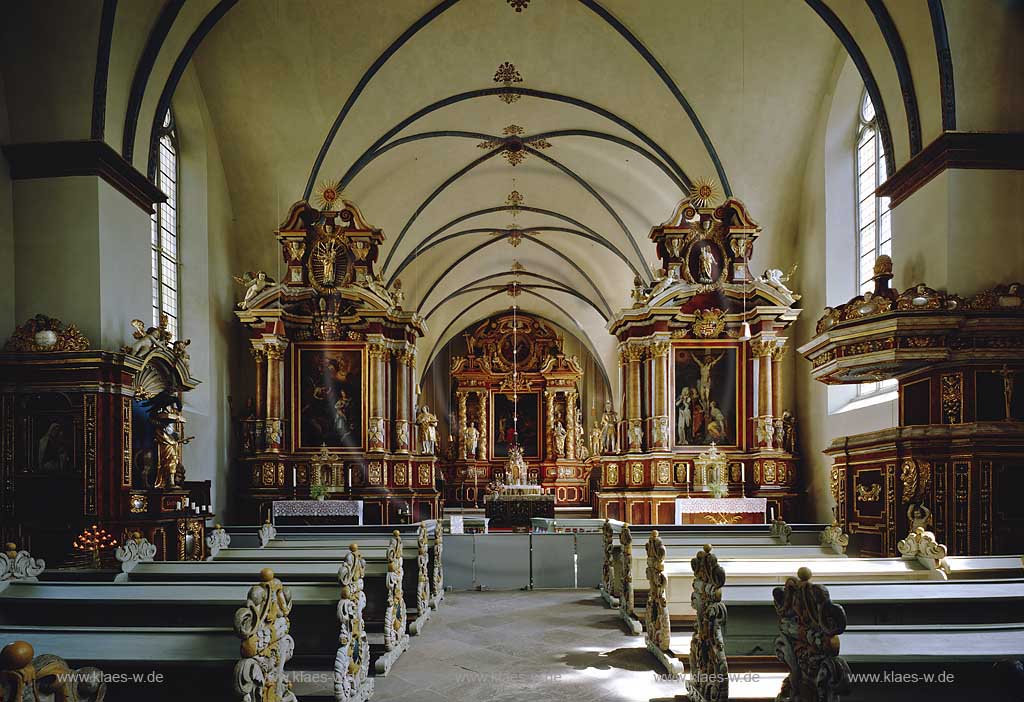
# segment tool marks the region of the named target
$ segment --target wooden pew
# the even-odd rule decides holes
[[[201,699],[295,699],[284,669],[297,647],[291,634],[294,590],[282,584],[271,569],[261,569],[257,585],[218,583],[183,587],[179,584],[115,585],[96,583],[12,583],[0,591],[0,637],[24,639],[42,650],[58,651],[66,659],[101,666],[104,674],[126,676],[109,684],[107,702],[146,700],[176,700],[202,692]],[[316,643],[323,647],[308,657],[322,660],[333,672],[336,699],[362,702],[369,698],[374,683],[368,679],[369,651],[363,624],[363,559],[355,547],[342,560],[334,585],[299,586],[299,594],[307,598],[307,622],[331,629]],[[202,676],[202,685],[196,685],[197,676]],[[6,663],[1,676],[10,671]]]
[[[429,599],[430,606],[436,609],[444,598],[443,559],[443,531],[436,520],[428,520],[409,525],[384,526],[380,525],[358,526],[343,525],[333,526],[284,526],[273,528],[273,533],[266,532],[269,538],[258,545],[267,548],[292,548],[301,547],[328,548],[342,546],[355,542],[369,547],[375,545],[386,547],[393,533],[398,530],[405,539],[421,540],[420,532],[425,528],[428,548],[428,567],[430,592]],[[251,535],[256,527],[228,527],[226,531],[230,542],[236,547],[254,548],[258,546]]]
[[[1018,663],[1024,656],[1024,623],[981,624],[868,625],[848,626],[845,608],[832,600],[829,589],[813,582],[810,569],[802,568],[772,593],[780,634],[775,643],[776,656],[789,668],[789,676],[783,683],[783,693],[795,699],[824,702],[841,696],[844,702],[930,701],[941,702],[974,698],[987,701],[1019,699],[1021,682]],[[1014,677],[1008,680],[1000,676],[994,664],[1013,660]]]
[[[378,548],[358,549],[364,561],[365,625],[368,632],[374,635],[371,642],[375,659],[374,665],[377,675],[386,675],[394,663],[409,646],[408,611],[404,593],[404,563],[401,535],[394,533],[388,548],[382,552]],[[140,562],[118,577],[118,582],[132,583],[151,582],[201,583],[222,582],[247,582],[266,565],[272,567],[277,574],[292,583],[335,583],[342,556],[339,550],[334,561],[294,559],[274,560],[272,553],[265,549],[263,560],[218,560],[203,562]],[[430,610],[428,606],[418,614],[422,616]],[[421,589],[416,598],[423,594]]]
[[[849,625],[876,626],[938,624],[989,624],[1018,623],[1024,620],[1024,579],[991,580],[849,583],[829,584],[828,591],[834,600],[842,603]],[[775,586],[769,585],[729,584],[722,591],[722,598],[728,609],[728,622],[724,628],[728,656],[774,656],[774,642],[778,634],[778,617],[771,597]]]
[[[826,524],[802,524],[790,525],[781,520],[765,525],[718,525],[708,526],[686,525],[670,525],[663,527],[651,525],[629,525],[605,519],[606,526],[602,528],[605,552],[602,582],[599,589],[607,605],[613,608],[619,608],[624,577],[621,542],[623,538],[642,540],[649,538],[650,532],[657,529],[664,543],[686,545],[713,543],[717,545],[827,545],[839,554],[844,552],[849,539],[844,539],[841,531],[830,531]]]
[[[847,559],[829,558],[805,559],[800,561],[764,559],[759,560],[745,559],[735,560],[722,558],[718,561],[732,584],[773,585],[788,582],[796,565],[801,564],[820,571],[820,580],[830,582],[947,580],[947,573],[932,562],[923,563],[914,558],[892,559]],[[646,617],[646,645],[672,673],[678,672],[679,664],[671,648],[671,618],[693,620],[697,613],[691,602],[694,574],[692,562],[666,561],[666,548],[656,532],[652,532],[645,548],[647,556],[646,572],[650,587]],[[1019,556],[966,558],[962,561],[963,572],[992,574],[1013,573],[1018,577],[1024,576]],[[656,630],[649,629],[653,622]]]
[[[727,573],[708,546],[692,558],[692,595],[697,616],[690,642],[687,694],[695,702],[730,699],[729,661],[750,664],[750,652],[761,658],[767,650],[788,669],[788,677],[781,681],[779,699],[807,702],[898,700],[951,701],[973,696],[980,700],[1019,699],[1019,661],[1024,654],[1024,632],[1019,605],[1024,597],[1023,581],[972,583],[931,582],[836,585],[827,588],[811,581],[811,570],[804,568],[767,594],[764,586],[726,584]],[[737,629],[751,622],[750,613],[755,611],[760,643],[753,652],[738,639]],[[868,623],[849,625],[851,609],[855,618],[873,618],[897,611],[901,624]],[[666,631],[667,611],[656,605],[649,612],[654,630]],[[1008,669],[1017,674],[1016,680],[1001,678],[992,664],[1017,659]],[[850,595],[855,601],[838,604],[838,593]],[[1000,614],[990,610],[997,602],[1004,603]],[[934,623],[915,621],[918,617],[939,619]],[[761,676],[775,677],[760,664]],[[958,621],[980,615],[978,622]]]
[[[769,533],[744,535],[730,534],[720,535],[710,527],[698,533],[674,533],[661,540],[667,550],[666,561],[682,560],[688,561],[694,552],[710,539],[715,538],[722,557],[759,559],[766,558],[820,558],[839,557],[844,555],[832,546],[814,545],[791,545],[783,542],[784,537],[778,532],[779,525],[786,526],[784,522],[776,522]],[[618,595],[618,608],[620,616],[629,631],[638,635],[643,629],[641,620],[636,613],[636,606],[646,600],[648,585],[646,578],[646,554],[632,549],[632,527],[625,525],[620,530],[620,546],[617,557],[613,547],[611,557],[611,576]],[[607,558],[609,534],[605,532],[604,537]]]

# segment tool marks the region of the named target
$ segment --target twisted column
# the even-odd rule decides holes
[[[488,395],[488,390],[478,391],[479,416],[478,427],[480,434],[478,443],[477,458],[484,461],[488,460]]]

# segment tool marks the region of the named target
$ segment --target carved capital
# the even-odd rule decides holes
[[[750,344],[752,355],[756,357],[764,357],[772,355],[777,345],[776,339],[772,337],[760,337],[751,341]]]

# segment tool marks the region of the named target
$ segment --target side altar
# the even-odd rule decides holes
[[[580,404],[580,383],[584,373],[577,358],[563,354],[563,341],[548,323],[528,315],[511,313],[491,318],[466,335],[468,354],[452,358],[451,375],[455,385],[453,406],[457,407],[455,458],[446,468],[446,505],[451,506],[470,506],[481,503],[489,485],[506,472],[506,461],[517,444],[527,469],[523,481],[538,485],[543,493],[554,495],[557,506],[590,506],[589,468],[582,460],[587,454]]]
[[[425,407],[416,408],[415,342],[424,332],[423,318],[402,308],[404,297],[399,280],[388,288],[374,268],[385,233],[367,223],[355,203],[341,199],[333,188],[323,188],[319,210],[304,201],[296,202],[275,234],[285,265],[284,280],[275,281],[262,271],[250,272],[238,279],[247,289],[235,315],[248,328],[255,374],[255,396],[239,426],[241,450],[238,459],[237,519],[245,523],[263,523],[274,501],[320,497],[361,500],[366,524],[389,524],[439,517],[440,504],[436,452],[436,417]]]
[[[747,267],[761,229],[741,201],[732,197],[716,205],[713,183],[703,181],[679,203],[668,220],[650,231],[662,264],[657,279],[649,286],[637,277],[632,293],[634,304],[613,316],[608,329],[618,338],[622,418],[608,402],[598,428],[592,430],[590,463],[597,472],[596,516],[636,523],[669,524],[674,522],[677,497],[760,497],[774,516],[795,520],[799,493],[796,421],[792,413],[781,407],[782,359],[788,348],[784,332],[801,312],[794,306],[800,296],[786,286],[791,275],[771,268],[756,278]],[[710,452],[719,470],[708,470]]]

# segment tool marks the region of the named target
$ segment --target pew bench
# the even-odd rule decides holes
[[[628,561],[622,555],[622,594],[620,600],[619,613],[628,630],[639,635],[643,630],[642,617],[636,611],[645,607],[649,586],[647,578],[647,557],[645,548],[630,548],[631,556]],[[739,559],[752,561],[765,560],[788,560],[796,562],[813,561],[819,559],[842,559],[846,557],[829,547],[817,545],[784,545],[776,543],[770,544],[743,545],[737,544],[715,545],[714,552],[722,559]],[[666,549],[665,563],[682,562],[688,566],[690,560],[704,544],[694,543],[683,544],[673,541],[666,543],[662,540]],[[676,615],[677,620],[692,621],[692,609],[689,617]],[[790,571],[797,566],[790,565]]]
[[[178,562],[140,562],[120,577],[120,583],[247,583],[252,581],[264,567],[271,567],[279,578],[286,583],[327,583],[336,584],[340,562],[306,561],[267,561],[259,562],[238,561]],[[394,588],[388,577],[393,570],[386,559],[380,557],[368,558],[360,552],[365,560],[364,590],[366,602],[364,617],[366,629],[374,657],[374,669],[378,675],[385,676],[409,644],[406,619],[407,607],[403,596],[400,606],[391,600],[389,593]]]
[[[1006,580],[936,581],[903,582],[895,581],[840,583],[828,585],[831,598],[843,606],[850,626],[915,626],[927,624],[991,624],[1018,623],[1024,621],[1024,579]],[[772,598],[773,585],[734,584],[728,578],[721,594],[729,614],[723,628],[727,656],[767,656],[774,660],[774,643],[778,633],[778,617]],[[847,651],[847,638],[844,634],[842,653]]]
[[[226,562],[264,564],[276,569],[281,563],[292,562],[337,564],[348,550],[347,546],[308,547],[304,544],[316,542],[298,541],[294,546],[271,548],[273,541],[265,548],[230,548],[222,550],[214,557],[212,563]],[[403,540],[402,556],[403,564],[403,576],[402,585],[407,611],[410,615],[409,630],[412,635],[420,635],[431,615],[431,597],[430,586],[431,580],[427,559],[420,563],[420,553],[416,545]],[[357,542],[360,552],[367,562],[388,560],[390,552],[386,542],[362,539]]]

